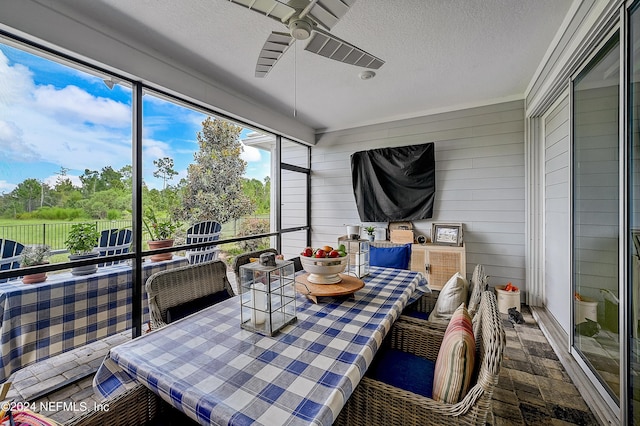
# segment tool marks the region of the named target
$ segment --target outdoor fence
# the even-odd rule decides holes
[[[20,224],[0,226],[0,239],[8,239],[20,242],[25,245],[44,244],[50,246],[53,251],[65,250],[66,248],[64,243],[72,226],[76,223],[95,223],[97,230],[131,228],[131,220],[101,220],[99,221],[65,222],[55,222],[36,224]],[[251,219],[269,220],[269,215],[260,215],[240,218],[223,224],[221,239],[230,238],[238,235],[244,221]],[[144,229],[143,240],[149,239],[145,229]],[[185,230],[189,226],[182,224]]]
[[[117,221],[92,221],[51,223],[0,226],[0,238],[17,241],[25,245],[42,244],[49,245],[52,250],[61,250],[66,248],[64,243],[72,226],[76,223],[95,223],[98,231],[115,228],[117,229],[131,227],[131,220],[121,220]]]

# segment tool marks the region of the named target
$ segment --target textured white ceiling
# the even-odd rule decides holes
[[[361,0],[356,2],[331,32],[335,35],[387,61],[374,78],[363,82],[358,75],[363,69],[324,58],[302,50],[307,41],[297,42],[263,80],[254,77],[255,62],[265,40],[271,31],[285,31],[283,25],[225,0],[94,0],[83,2],[75,0],[55,0],[72,8],[76,14],[101,25],[115,37],[160,52],[186,67],[192,68],[211,76],[222,84],[284,114],[292,116],[318,130],[334,130],[422,115],[434,112],[521,98],[561,24],[573,0]]]

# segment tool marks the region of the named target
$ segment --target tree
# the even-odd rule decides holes
[[[182,204],[177,212],[178,216],[187,221],[194,222],[204,220],[215,220],[221,223],[252,213],[254,209],[252,202],[242,191],[242,177],[246,169],[247,163],[241,159],[242,145],[239,140],[241,128],[224,120],[208,118],[202,122],[202,131],[198,132],[197,136],[199,151],[194,154],[194,163],[189,164],[187,182],[182,191]]]
[[[31,212],[38,205],[41,198],[41,194],[43,189],[41,184],[37,179],[29,178],[18,184],[16,188],[11,192],[27,212]]]
[[[243,191],[247,197],[251,199],[256,209],[254,213],[261,214],[269,213],[270,209],[270,180],[268,176],[265,179],[265,184],[254,178],[250,179],[243,179]]]
[[[123,176],[121,172],[115,170],[110,166],[106,166],[101,169],[97,190],[102,191],[112,189],[124,189]]]
[[[94,170],[85,169],[84,173],[79,177],[82,183],[82,187],[83,193],[87,196],[92,194],[96,192],[99,178],[99,172]]]
[[[126,211],[131,208],[131,194],[127,194],[122,191],[115,188],[97,192],[89,198],[84,199],[79,202],[79,205],[90,217],[95,218],[104,219],[108,217],[109,211],[116,211],[121,213]]]
[[[158,169],[152,173],[154,177],[163,179],[163,189],[166,189],[167,185],[167,180],[172,180],[174,176],[179,174],[173,169],[174,165],[174,160],[169,157],[164,157],[153,161],[153,163]]]
[[[133,187],[132,180],[133,170],[131,165],[124,165],[119,171],[122,177],[122,181],[124,189],[127,191],[131,192]]]
[[[68,168],[61,167],[59,172],[57,174],[56,182],[51,194],[55,201],[54,204],[61,207],[68,207],[69,202],[77,191],[72,182],[67,176]]]

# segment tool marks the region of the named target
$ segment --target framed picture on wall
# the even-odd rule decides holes
[[[432,243],[437,245],[458,246],[462,246],[463,240],[462,223],[454,224],[433,223],[432,226]]]

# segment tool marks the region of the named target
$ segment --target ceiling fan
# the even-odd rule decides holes
[[[233,3],[245,7],[282,23],[288,28],[290,32],[272,32],[267,39],[259,55],[255,72],[255,77],[264,78],[287,50],[297,40],[304,40],[311,38],[305,50],[337,61],[366,68],[377,69],[384,65],[384,61],[343,40],[328,33],[331,29],[346,13],[356,0],[291,0],[287,1],[269,0],[228,0]]]

